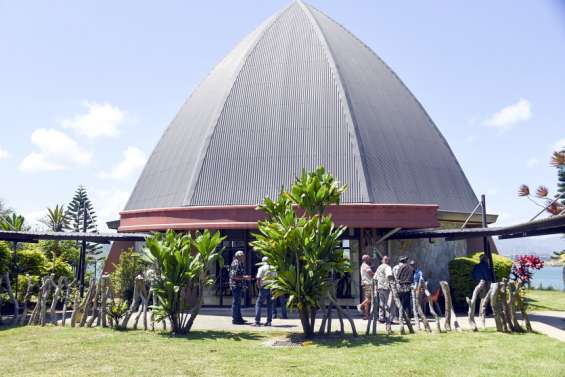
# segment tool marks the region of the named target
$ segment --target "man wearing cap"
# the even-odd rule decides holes
[[[399,264],[394,267],[393,272],[395,279],[397,283],[397,287],[398,293],[402,307],[405,313],[409,314],[411,311],[410,305],[411,293],[412,284],[414,280],[414,272],[412,268],[408,263],[408,257],[402,256],[399,260]]]
[[[241,314],[241,295],[244,283],[248,278],[245,274],[244,262],[245,258],[243,251],[239,250],[235,254],[232,262],[230,266],[230,286],[232,293],[232,323],[238,325],[244,324],[248,321],[244,320]]]
[[[258,296],[256,300],[255,311],[255,321],[254,326],[260,326],[262,303],[265,302],[267,309],[267,320],[264,326],[271,326],[272,318],[272,311],[273,309],[271,295],[271,290],[267,287],[268,281],[274,277],[274,273],[272,268],[268,262],[268,257],[262,257],[262,264],[259,268],[256,275],[257,283],[259,288],[259,292]]]

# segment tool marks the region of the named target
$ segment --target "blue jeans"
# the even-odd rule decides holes
[[[243,319],[241,313],[241,294],[242,288],[237,286],[231,288],[232,294],[232,321],[243,321]]]
[[[255,323],[260,323],[261,318],[261,314],[262,302],[266,300],[267,314],[267,323],[272,323],[272,308],[271,293],[270,289],[264,288],[259,289],[259,294],[256,300],[255,311]]]
[[[281,295],[276,299],[272,300],[273,304],[273,311],[275,318],[277,315],[277,301],[281,308],[281,318],[285,319],[286,317],[287,319],[287,307],[286,305],[287,299],[286,295]]]

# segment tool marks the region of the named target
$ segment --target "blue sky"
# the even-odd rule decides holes
[[[79,183],[86,186],[103,221],[116,218],[126,201],[147,155],[192,90],[236,43],[289,1],[36,1],[0,1],[0,171],[4,182],[0,187],[0,197],[31,220],[40,217],[46,206],[68,202]],[[487,193],[489,212],[499,213],[502,225],[526,220],[536,212],[536,207],[515,195],[520,183],[545,184],[554,190],[557,174],[548,164],[551,149],[565,142],[565,2],[556,0],[524,1],[313,1],[309,2],[348,28],[386,61],[422,103],[451,146],[477,194]],[[558,247],[565,241],[554,238],[537,238],[523,244],[542,249]]]

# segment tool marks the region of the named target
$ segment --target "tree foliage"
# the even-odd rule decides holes
[[[208,269],[217,262],[223,266],[222,249],[217,248],[226,237],[221,237],[219,232],[212,234],[207,230],[201,233],[197,232],[194,237],[190,234],[176,233],[170,229],[164,234],[156,233],[147,238],[143,255],[144,259],[155,267],[154,292],[160,303],[153,308],[158,321],[167,317],[170,321],[172,330],[174,334],[184,334],[189,332],[202,304],[203,294],[203,287],[213,284],[213,280],[209,275]]]
[[[269,263],[277,270],[277,275],[268,283],[275,297],[282,295],[288,295],[287,306],[298,309],[305,337],[313,337],[316,312],[321,306],[322,302],[327,296],[334,297],[335,282],[332,277],[333,273],[342,274],[350,270],[349,262],[339,247],[339,238],[347,228],[340,226],[336,228],[330,215],[323,215],[329,205],[338,205],[342,194],[347,187],[340,184],[322,167],[310,173],[302,172],[288,191],[283,190],[276,200],[266,198],[258,208],[267,214],[267,219],[258,223],[259,233],[254,235],[256,240],[252,244],[253,248],[269,258]]]
[[[25,218],[22,216],[15,213],[10,214],[5,216],[0,219],[0,226],[3,230],[10,231],[20,231],[25,230]]]
[[[69,215],[65,209],[64,205],[57,205],[53,208],[47,208],[47,214],[45,218],[41,221],[47,226],[50,231],[57,232],[61,232],[69,228]]]
[[[550,196],[550,191],[546,186],[540,185],[536,190],[535,194],[532,193],[528,185],[523,184],[519,187],[518,196],[525,197],[538,206],[544,209],[552,215],[559,215],[565,211],[565,194],[560,200],[554,199]],[[553,197],[557,198],[561,194],[565,193],[565,149],[554,152],[551,157],[550,161],[550,165],[556,168],[558,180],[557,185],[557,194]]]
[[[85,187],[81,185],[77,189],[66,211],[67,225],[67,229],[74,232],[84,232],[84,224],[86,221],[86,232],[94,232],[98,229],[96,224],[97,218],[92,204],[89,198]],[[102,251],[100,245],[93,243],[87,243],[86,254],[92,256],[99,255]],[[85,208],[86,210],[86,219],[85,216]]]
[[[130,248],[122,251],[118,262],[115,266],[115,270],[111,275],[112,284],[113,284],[116,295],[123,300],[129,302],[132,300],[134,291],[135,279],[139,274],[143,274],[148,268],[148,263],[143,260],[140,255]]]
[[[1,241],[0,242],[0,274],[10,271],[11,264],[12,262],[10,248],[9,244],[5,242]]]

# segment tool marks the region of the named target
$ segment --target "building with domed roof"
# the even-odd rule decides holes
[[[455,241],[385,240],[387,236],[401,229],[460,226],[477,204],[477,197],[447,142],[423,107],[395,73],[367,46],[342,26],[310,5],[297,1],[272,16],[240,42],[210,73],[193,92],[163,134],[147,162],[120,218],[118,230],[124,232],[209,229],[219,229],[226,235],[226,263],[235,251],[241,249],[247,253],[248,272],[252,274],[258,259],[248,245],[261,214],[254,209],[266,196],[275,197],[283,186],[288,186],[303,169],[310,170],[322,165],[340,181],[349,185],[340,205],[331,209],[334,221],[350,228],[342,242],[352,262],[354,272],[341,283],[339,295],[343,303],[357,303],[360,297],[358,267],[362,253],[393,256],[408,255],[417,260],[432,282],[447,278],[447,261],[481,246],[472,240]],[[217,283],[207,296],[207,304],[226,304],[229,300],[225,270],[216,269]],[[115,242],[106,267],[107,271],[127,244]],[[471,224],[481,220],[471,216]]]

